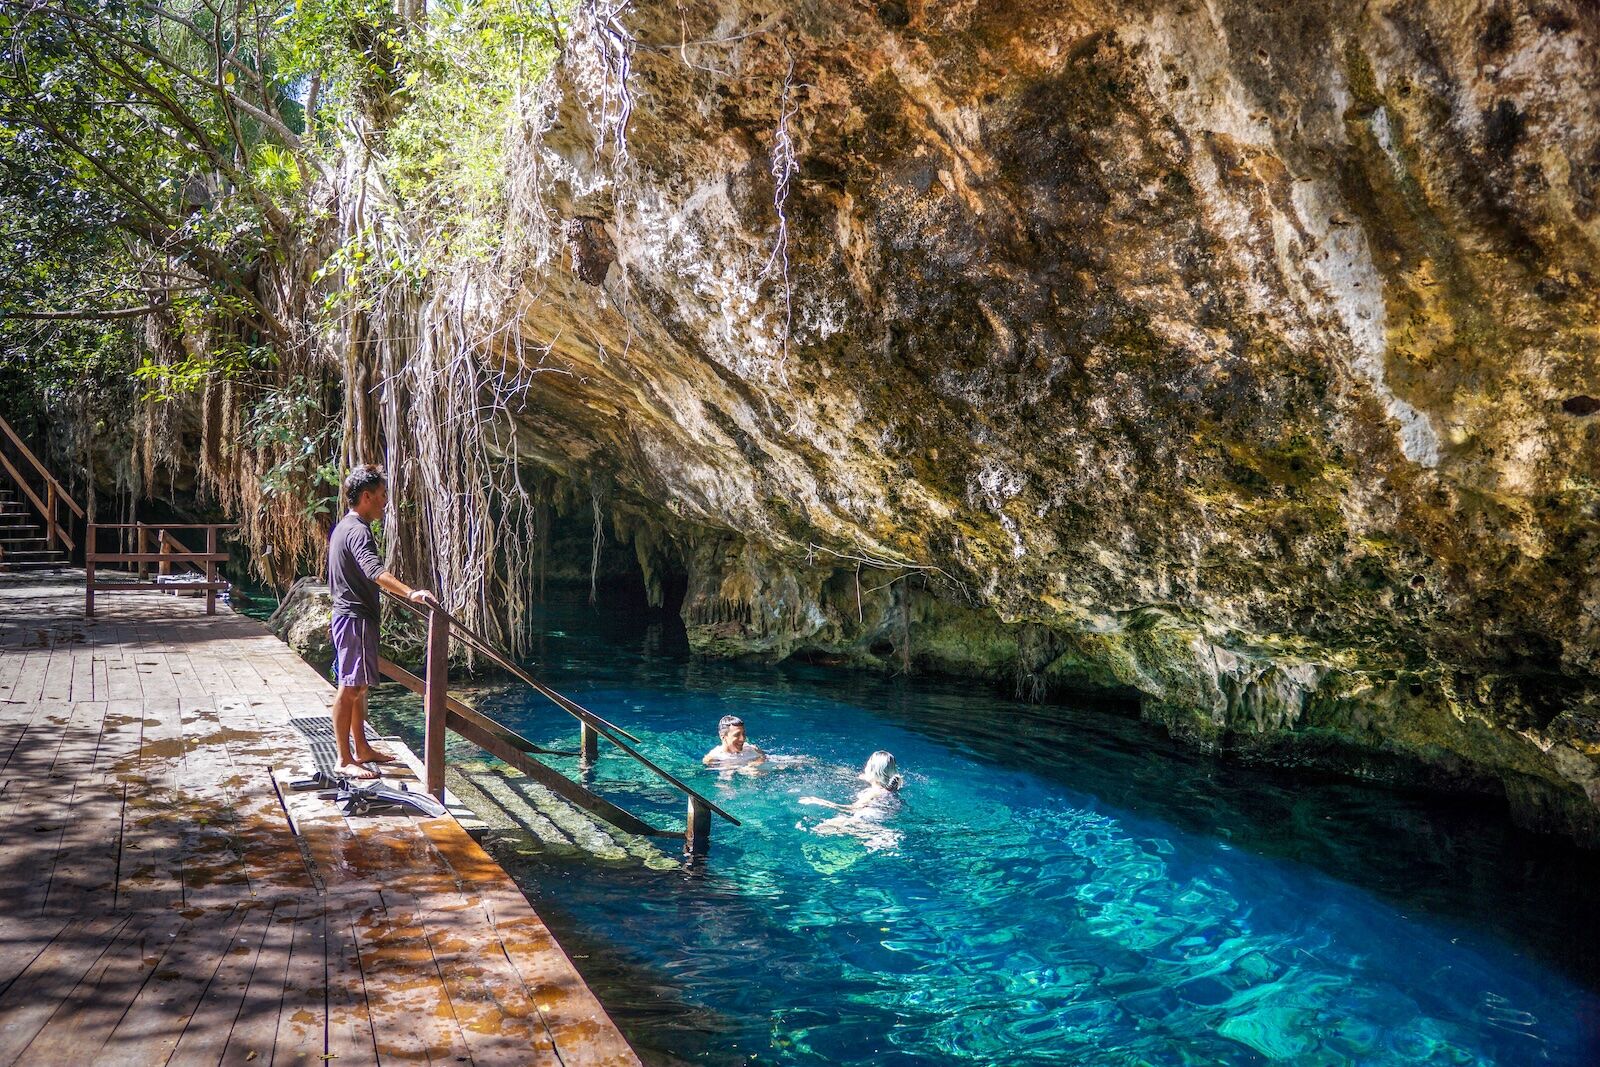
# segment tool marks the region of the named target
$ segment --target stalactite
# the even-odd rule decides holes
[[[549,480],[542,478],[536,491],[535,530],[537,542],[537,602],[542,605],[546,603],[546,590],[549,544],[551,529],[550,493]]]
[[[593,531],[591,557],[589,602],[592,607],[597,604],[597,580],[600,557],[604,539],[602,509],[598,491],[591,486],[591,502],[593,514]]]
[[[901,672],[907,674],[911,673],[911,658],[910,625],[911,601],[909,582],[902,582],[899,587],[899,602],[901,629],[900,653],[901,665]]]

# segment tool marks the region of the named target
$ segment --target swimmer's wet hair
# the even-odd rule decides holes
[[[898,771],[895,757],[887,751],[880,750],[872,754],[859,778],[871,784],[877,785],[892,792],[900,791],[905,779]]]
[[[726,734],[732,727],[745,725],[742,719],[733,715],[726,715],[720,720],[718,726],[718,732],[719,736]]]

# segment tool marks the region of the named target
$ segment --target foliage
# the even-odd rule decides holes
[[[265,498],[284,498],[299,502],[307,519],[337,512],[340,471],[336,458],[338,442],[337,425],[324,416],[323,384],[302,376],[295,376],[265,394],[255,405],[246,424],[245,444],[278,458],[260,477],[260,490]]]
[[[440,580],[483,595],[497,560],[514,572],[524,539],[485,519],[491,493],[506,493],[480,413],[499,399],[481,368],[467,294],[508,291],[518,268],[503,251],[519,247],[507,190],[527,183],[512,171],[510,146],[529,120],[534,95],[558,51],[568,0],[0,0],[0,285],[0,357],[22,369],[25,387],[73,390],[87,372],[120,383],[144,486],[157,485],[156,466],[195,463],[197,491],[233,516],[278,580],[322,550],[315,521],[333,502],[336,455],[382,447],[426,489],[392,531],[396,559],[423,566],[431,543],[467,560]],[[375,416],[375,392],[362,384],[379,367],[389,382],[401,378],[412,409]],[[351,367],[358,371],[341,405],[324,378]]]
[[[59,308],[87,313],[139,306],[173,290],[230,304],[228,310],[259,318],[269,334],[278,326],[262,306],[247,277],[256,259],[291,236],[292,220],[285,208],[284,152],[299,149],[299,107],[275,67],[266,17],[275,9],[252,0],[182,2],[163,7],[139,3],[86,5],[65,0],[0,0],[0,27],[6,42],[0,73],[0,121],[7,195],[31,198],[33,211],[57,236],[80,237],[103,248],[104,299],[95,307]],[[6,312],[21,315],[12,283],[0,289]]]
[[[558,28],[549,15],[527,0],[437,0],[425,25],[410,40],[400,93],[405,105],[386,130],[383,161],[389,187],[408,212],[429,221],[427,258],[453,260],[484,258],[498,248],[505,200],[507,142],[518,114],[519,91],[543,79],[556,53]]]

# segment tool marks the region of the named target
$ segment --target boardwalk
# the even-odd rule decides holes
[[[329,685],[259,624],[224,611],[207,619],[202,601],[139,592],[106,598],[93,624],[83,619],[81,584],[71,576],[0,579],[0,1065],[290,1063],[637,1064],[637,1059],[509,877],[450,818],[342,817],[332,803],[281,786],[310,766],[306,744],[289,719],[328,712]]]

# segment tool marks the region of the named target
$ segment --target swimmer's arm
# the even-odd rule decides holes
[[[841,811],[847,811],[852,810],[850,807],[820,798],[812,796],[800,798],[799,803],[806,805],[823,806],[835,809]]]
[[[752,745],[745,746],[755,752],[755,758],[750,761],[751,764],[757,764],[766,762],[767,757],[764,751]]]
[[[712,749],[703,757],[702,762],[705,766],[710,766],[720,762],[721,756],[721,751],[720,746]]]

